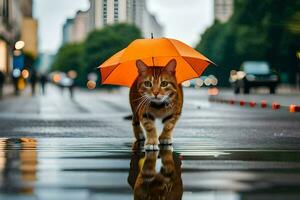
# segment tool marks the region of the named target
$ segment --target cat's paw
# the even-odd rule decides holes
[[[173,143],[172,139],[168,138],[170,139],[166,138],[163,138],[159,139],[160,144],[163,145],[171,145]]]
[[[158,151],[159,149],[158,145],[156,144],[146,144],[145,146],[145,150],[148,151]]]

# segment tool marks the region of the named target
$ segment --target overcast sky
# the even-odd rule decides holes
[[[148,0],[148,6],[150,11],[155,14],[158,20],[164,27],[165,36],[179,39],[193,46],[196,44],[199,39],[200,34],[213,22],[213,0]],[[62,39],[62,27],[67,17],[73,17],[78,9],[87,10],[89,6],[88,0],[34,0],[34,15],[39,21],[39,49],[43,52],[55,52],[60,46]]]

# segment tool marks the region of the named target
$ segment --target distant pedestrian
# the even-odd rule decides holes
[[[36,84],[38,80],[38,76],[36,70],[32,70],[30,81],[31,87],[32,96],[36,95],[35,94],[36,86]]]
[[[74,91],[74,82],[72,79],[72,82],[70,86],[69,85],[69,90],[71,99],[73,99]]]
[[[3,72],[1,70],[0,73],[0,99],[2,99],[3,95],[3,89],[5,80],[5,76]]]
[[[43,74],[42,74],[40,78],[40,82],[42,91],[42,94],[45,95],[46,91],[46,85],[48,80],[47,79],[47,75]]]
[[[74,91],[74,81],[73,79],[68,77],[69,76],[64,76],[61,81],[60,84],[62,88],[68,88],[69,92],[71,98],[73,98],[74,93],[73,89]]]
[[[12,79],[14,88],[14,93],[17,97],[19,94],[19,88],[18,84],[19,80],[19,77],[16,77],[12,75]]]

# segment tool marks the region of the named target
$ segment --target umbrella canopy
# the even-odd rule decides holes
[[[149,66],[159,66],[163,67],[172,59],[176,59],[177,63],[176,72],[176,76],[178,83],[180,83],[193,78],[199,77],[209,64],[213,63],[207,58],[189,46],[184,43],[174,39],[164,38],[159,38],[157,39],[138,39],[129,44],[128,47],[118,52],[106,61],[99,67],[101,72],[102,80],[102,84],[106,84],[121,85],[131,87],[138,75],[138,70],[136,66],[136,60],[141,60]]]

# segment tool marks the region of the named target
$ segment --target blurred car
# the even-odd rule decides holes
[[[230,81],[234,89],[234,93],[236,94],[240,93],[242,88],[245,94],[249,94],[250,90],[250,88],[254,88],[264,86],[269,88],[271,94],[274,94],[279,83],[279,77],[277,74],[273,73],[268,63],[263,61],[247,61],[242,64],[241,69],[242,70],[238,71],[232,70],[230,74]]]

